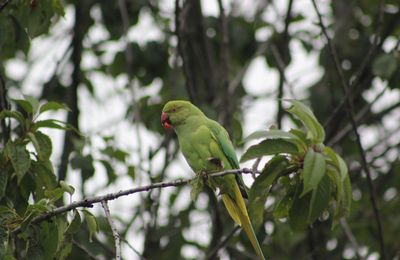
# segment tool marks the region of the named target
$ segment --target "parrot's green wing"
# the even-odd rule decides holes
[[[220,124],[215,121],[211,119],[207,121],[207,126],[210,130],[214,139],[218,144],[225,155],[230,164],[230,169],[238,169],[240,168],[238,159],[237,159],[235,151],[231,142],[228,134],[224,128]],[[248,192],[247,188],[244,183],[241,175],[236,173],[235,177],[238,184],[243,197],[248,198]]]

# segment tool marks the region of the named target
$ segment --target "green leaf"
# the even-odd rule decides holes
[[[34,130],[41,128],[51,128],[65,130],[69,130],[70,128],[65,125],[67,124],[58,120],[52,119],[46,119],[48,120],[44,120],[36,121],[33,126]]]
[[[312,111],[306,106],[302,103],[296,100],[285,100],[292,103],[292,105],[287,111],[292,114],[298,117],[306,128],[308,130],[307,137],[311,139],[314,144],[321,143],[324,141],[325,137],[325,132],[323,128],[316,118]]]
[[[327,173],[331,179],[336,188],[335,193],[336,191],[336,207],[333,219],[332,228],[336,225],[341,217],[346,216],[349,214],[351,208],[352,198],[352,192],[350,180],[349,175],[342,181],[339,173],[337,168],[332,166],[328,165],[327,169]]]
[[[72,251],[72,244],[73,243],[69,242],[65,244],[64,244],[57,254],[55,258],[55,259],[60,260],[62,260],[67,259],[67,258],[70,254]]]
[[[100,160],[100,161],[103,165],[106,170],[107,175],[108,179],[108,184],[113,183],[117,178],[117,176],[113,168],[109,162],[105,160]]]
[[[326,163],[325,158],[321,153],[315,152],[313,151],[315,150],[310,149],[307,153],[304,160],[303,173],[304,189],[301,195],[301,197],[303,196],[310,191],[316,188],[323,177],[325,173],[326,169]]]
[[[292,205],[293,199],[293,195],[287,194],[279,201],[279,202],[276,206],[273,212],[273,217],[276,219],[282,219],[288,217],[289,211]]]
[[[31,166],[32,168],[33,180],[34,178],[36,189],[35,194],[37,199],[40,199],[45,197],[45,191],[49,191],[55,189],[57,184],[56,179],[56,177],[53,171],[52,166],[50,161],[42,162],[37,162],[33,161]]]
[[[83,181],[87,180],[88,179],[94,175],[95,169],[93,165],[94,161],[92,155],[89,154],[84,156],[80,154],[76,154],[75,157],[72,158],[70,162],[73,169],[80,169]]]
[[[73,195],[75,191],[74,187],[68,184],[64,181],[60,181],[60,183],[59,183],[63,191],[67,192],[68,193],[72,196]]]
[[[3,171],[0,167],[0,202],[3,197],[4,197],[8,181],[8,179],[9,175],[7,171]]]
[[[32,105],[29,101],[20,99],[10,99],[13,101],[19,106],[26,112],[29,114],[33,114],[33,109]]]
[[[110,146],[109,146],[102,150],[103,153],[107,155],[111,158],[113,158],[119,161],[124,163],[129,155],[130,154],[120,149],[116,149]]]
[[[67,228],[66,233],[67,234],[74,234],[79,231],[80,228],[82,223],[81,217],[78,210],[74,210],[74,213],[72,221],[70,223]]]
[[[311,194],[309,193],[304,196],[300,196],[300,192],[303,186],[300,182],[297,186],[295,195],[294,196],[292,204],[289,210],[289,224],[292,230],[296,231],[300,231],[304,230],[307,226],[308,222],[309,208],[310,204]]]
[[[50,158],[52,151],[52,143],[50,138],[46,135],[39,131],[37,131],[36,133],[35,131],[35,136],[40,148],[39,158],[42,160],[47,160]]]
[[[291,139],[295,141],[299,151],[301,152],[305,152],[308,148],[310,144],[310,142],[311,141],[307,140],[307,136],[305,132],[304,134],[304,131],[297,129],[291,129],[289,132],[298,138],[296,139]]]
[[[17,175],[18,183],[18,185],[26,173],[29,169],[31,164],[31,162],[29,154],[24,145],[14,143],[10,141],[9,141],[6,146],[5,150],[6,154],[11,160],[12,165]]]
[[[134,166],[130,165],[129,167],[128,165],[127,174],[129,176],[131,176],[129,177],[133,180],[131,181],[135,181],[135,179],[136,171]]]
[[[64,196],[65,190],[61,188],[57,188],[50,190],[46,190],[44,191],[44,195],[52,202],[54,202],[58,200]]]
[[[243,142],[247,142],[251,140],[259,139],[263,138],[264,139],[297,139],[297,137],[289,132],[286,132],[281,130],[273,129],[274,130],[258,131],[257,131],[251,134],[247,137],[243,139]]]
[[[270,190],[274,181],[279,175],[283,171],[287,168],[288,164],[288,160],[283,156],[276,156],[267,163],[259,176],[255,180],[249,192],[249,201],[248,205],[249,215],[252,221],[254,228],[256,232],[264,221],[264,207]]]
[[[343,182],[344,192],[342,199],[341,207],[340,209],[342,212],[343,216],[346,216],[350,213],[352,201],[352,189],[351,185],[350,178],[348,175],[344,180]]]
[[[25,128],[26,128],[26,122],[24,117],[21,113],[17,111],[4,110],[0,112],[0,119],[7,118],[13,118],[17,120],[20,124],[22,126]]]
[[[282,139],[268,139],[259,143],[248,148],[246,152],[242,156],[240,161],[243,162],[253,159],[261,157],[261,156],[278,154],[282,153],[289,154],[296,154],[298,153],[297,146],[290,142]]]
[[[57,110],[61,109],[69,111],[71,110],[64,104],[56,102],[50,101],[52,102],[48,102],[41,106],[39,112],[41,114],[47,111],[52,110]]]
[[[329,204],[331,196],[330,196],[332,188],[332,184],[330,179],[328,175],[326,173],[320,182],[317,188],[312,191],[312,195],[310,203],[310,207],[308,217],[308,223],[311,224],[319,217],[324,210],[326,210]]]
[[[89,241],[92,242],[92,238],[95,233],[99,231],[99,229],[97,221],[93,214],[86,210],[82,210],[82,211],[84,214],[86,222],[88,226],[89,232]]]
[[[54,259],[54,257],[57,251],[59,239],[58,240],[59,235],[59,231],[58,226],[56,222],[43,222],[41,223],[40,234],[40,239],[39,239],[41,246],[45,249],[44,251],[44,255],[43,259],[46,260],[50,260]]]
[[[39,131],[38,131],[34,133],[29,132],[28,134],[27,134],[29,138],[34,146],[40,160],[43,161],[47,160],[50,158],[52,151],[52,144],[50,138],[46,135]]]
[[[397,70],[398,66],[397,60],[396,56],[392,53],[385,53],[380,55],[374,60],[374,61],[372,65],[372,70],[373,74],[384,79],[390,79]]]
[[[348,169],[346,164],[342,158],[332,149],[329,147],[325,147],[324,151],[327,155],[332,161],[334,165],[339,171],[341,177],[341,181],[343,181],[348,175]]]
[[[32,114],[34,114],[38,111],[39,105],[39,101],[35,97],[28,95],[24,95],[25,100],[28,101],[31,106],[32,110]]]
[[[26,214],[35,213],[35,214],[39,213],[43,213],[48,212],[51,208],[47,205],[47,201],[42,199],[38,202],[34,204],[29,205],[27,209]]]

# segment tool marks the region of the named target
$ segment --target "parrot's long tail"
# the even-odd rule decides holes
[[[249,239],[255,250],[260,259],[265,260],[265,258],[262,251],[254,231],[251,224],[243,198],[238,187],[235,187],[235,200],[231,198],[228,194],[222,194],[222,198],[225,205],[230,215],[238,225],[242,226]]]

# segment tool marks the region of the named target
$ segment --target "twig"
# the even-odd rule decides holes
[[[220,12],[219,17],[220,22],[221,40],[220,44],[221,54],[221,68],[222,88],[221,90],[223,94],[221,97],[220,107],[222,123],[229,133],[232,134],[232,126],[231,119],[232,105],[233,103],[231,99],[235,97],[234,93],[229,94],[229,39],[228,30],[227,19],[222,1],[223,0],[218,0],[219,12]]]
[[[341,86],[344,90],[346,101],[346,109],[349,116],[350,120],[356,139],[356,144],[358,148],[361,159],[361,164],[364,171],[366,173],[369,191],[370,191],[370,197],[377,226],[378,230],[378,234],[382,259],[387,260],[386,255],[384,243],[383,227],[382,221],[378,207],[377,203],[377,197],[374,185],[372,179],[369,167],[366,159],[365,152],[362,146],[360,136],[357,128],[357,124],[355,120],[354,109],[354,105],[351,96],[346,94],[349,92],[349,85],[347,81],[344,76],[343,72],[341,68],[338,56],[334,47],[328,34],[317,5],[315,0],[311,0],[318,17],[320,26],[328,44],[329,52],[334,63],[336,72],[339,77],[341,82]]]
[[[354,76],[352,76],[350,82],[349,91],[344,95],[352,95],[353,91],[357,90],[360,85],[360,81],[365,70],[370,63],[372,56],[377,52],[378,46],[382,41],[380,36],[381,34],[383,20],[384,10],[384,1],[380,0],[379,8],[378,13],[378,21],[374,35],[374,40],[366,55]],[[346,102],[346,99],[342,99],[340,103],[336,107],[334,111],[325,123],[324,126],[330,125],[330,124],[336,117],[343,108]]]
[[[79,115],[80,113],[78,103],[78,92],[79,86],[82,80],[81,62],[83,50],[83,39],[86,31],[85,29],[87,26],[88,4],[83,1],[77,1],[75,5],[75,21],[73,29],[74,34],[71,43],[73,47],[71,57],[71,61],[74,68],[72,74],[72,81],[68,89],[67,102],[72,111],[68,113],[67,119],[67,123],[73,126],[74,128],[79,129]],[[64,138],[63,149],[60,161],[60,165],[58,171],[58,180],[65,180],[68,168],[69,157],[73,149],[73,144],[72,139],[78,135],[72,131],[66,131]]]
[[[252,166],[252,173],[253,171],[252,176],[254,180],[256,177],[256,175],[255,174],[261,161],[262,157],[258,157],[260,158],[257,158]]]
[[[178,180],[167,182],[160,182],[140,187],[120,191],[115,193],[111,193],[104,195],[93,197],[86,198],[80,201],[77,201],[64,206],[59,207],[49,212],[40,215],[34,218],[30,223],[35,224],[47,220],[58,214],[64,213],[79,207],[92,207],[93,204],[116,199],[120,197],[125,196],[136,193],[153,190],[154,189],[169,187],[176,187],[184,185],[189,183],[197,178],[196,176],[195,178],[183,180]],[[246,168],[241,169],[234,169],[218,172],[207,174],[207,176],[212,177],[219,177],[224,176],[230,174],[251,174],[253,170]],[[12,231],[14,233],[20,232],[22,228],[18,228]]]
[[[259,56],[264,54],[268,48],[269,44],[269,42],[267,41],[259,45],[259,46],[255,53],[249,60],[236,75],[236,77],[230,82],[229,87],[229,95],[231,95],[236,92],[235,91],[240,85],[241,82],[245,75],[253,60]]]
[[[133,252],[139,256],[141,260],[146,260],[146,258],[136,249],[125,239],[122,237],[121,236],[121,241],[125,243],[126,243],[126,244]]]
[[[133,55],[131,47],[128,40],[127,36],[129,29],[129,17],[127,5],[125,0],[119,0],[118,3],[120,13],[123,25],[123,41],[126,46],[124,53],[125,58],[127,63],[127,70],[128,76],[130,80],[127,85],[131,93],[131,97],[133,102],[133,111],[135,122],[135,131],[137,146],[138,162],[137,169],[143,169],[142,165],[144,161],[143,155],[142,144],[142,138],[140,132],[140,127],[141,115],[138,100],[136,100],[137,94],[136,88],[137,86],[135,79],[134,81],[133,64]],[[145,232],[147,229],[148,225],[145,221],[144,214],[145,209],[143,204],[141,204],[140,207],[141,214],[139,216],[141,219]],[[137,180],[140,184],[142,179],[142,175],[137,173]],[[146,199],[141,194],[141,200],[143,201]]]
[[[0,12],[9,4],[11,0],[5,0],[0,6]]]
[[[9,105],[7,99],[7,89],[3,78],[0,74],[0,111],[5,110],[9,108]],[[10,124],[8,124],[6,123],[6,119],[2,118],[4,119],[1,119],[1,130],[3,142],[4,147],[8,141],[10,137]]]
[[[113,220],[111,216],[107,201],[105,200],[100,202],[104,210],[105,214],[106,217],[112,231],[113,236],[115,241],[116,254],[115,259],[117,260],[121,260],[121,241],[120,236],[116,228]]]
[[[340,224],[348,240],[349,240],[352,245],[353,249],[356,253],[359,259],[364,260],[365,258],[360,254],[359,245],[347,222],[345,218],[341,218],[339,221]]]
[[[95,255],[82,245],[77,242],[78,241],[72,240],[72,243],[80,249],[91,259],[95,260],[99,260]]]
[[[355,117],[356,123],[360,123],[363,118],[364,117],[375,102],[381,98],[388,88],[386,86],[372,101],[368,103],[359,111]],[[352,127],[351,123],[343,127],[342,128],[336,135],[329,139],[330,140],[326,143],[330,146],[332,146],[336,144],[342,140],[348,133],[352,131]]]
[[[179,5],[180,0],[175,0],[175,34],[177,38],[177,44],[178,54],[181,56],[182,62],[183,71],[186,79],[186,87],[189,98],[192,102],[195,102],[194,87],[194,80],[190,72],[190,68],[189,68],[186,60],[185,53],[183,49],[181,36],[180,31],[180,13],[181,9]]]
[[[273,53],[278,65],[279,76],[278,94],[277,99],[278,97],[278,105],[277,120],[278,128],[281,128],[281,126],[284,110],[282,104],[282,100],[284,93],[284,88],[283,88],[285,80],[285,71],[287,64],[285,63],[276,47],[272,44],[271,49],[276,50]],[[293,0],[290,0],[288,3],[287,11],[285,19],[285,27],[282,36],[282,44],[285,46],[289,44],[288,37],[288,33],[289,25],[291,21],[291,12],[293,4]],[[285,57],[288,57],[288,53],[285,53]]]
[[[283,82],[287,84],[290,93],[294,98],[294,93],[293,91],[294,87],[292,83],[287,79],[285,71],[286,66],[282,57],[281,56],[277,47],[275,44],[271,44],[270,49],[273,56],[276,62],[276,63],[278,69],[278,71],[281,75],[282,80],[283,78]]]
[[[217,254],[218,254],[218,251],[226,246],[229,241],[235,234],[240,228],[240,226],[235,226],[233,230],[215,247],[206,258],[207,259],[215,259]]]

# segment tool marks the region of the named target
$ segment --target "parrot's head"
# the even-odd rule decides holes
[[[176,100],[174,101],[170,101],[166,103],[162,111],[161,118],[161,122],[164,128],[168,129],[185,123],[186,119],[191,116],[200,115],[204,114],[195,106],[191,102],[182,100]]]

